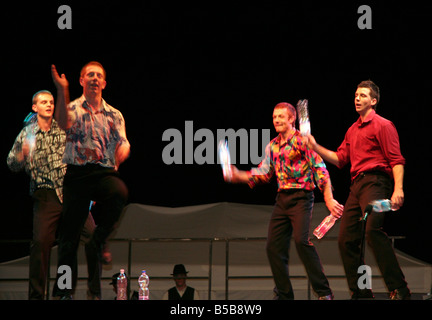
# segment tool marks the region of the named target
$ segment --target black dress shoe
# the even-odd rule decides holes
[[[411,293],[408,287],[404,287],[406,288],[402,288],[394,290],[390,293],[390,300],[410,300],[411,298]]]

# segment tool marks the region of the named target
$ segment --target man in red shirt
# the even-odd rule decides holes
[[[351,162],[351,184],[350,193],[345,206],[341,221],[339,239],[339,246],[349,286],[353,299],[366,298],[373,298],[372,290],[368,289],[360,289],[358,285],[358,270],[361,255],[362,225],[360,219],[366,207],[371,201],[379,199],[391,199],[393,209],[397,210],[402,206],[404,201],[403,182],[405,159],[401,154],[398,134],[392,122],[376,114],[376,107],[379,101],[379,89],[376,84],[369,80],[360,83],[357,88],[354,101],[356,110],[361,117],[349,128],[342,143],[335,153],[319,145],[312,135],[308,135],[308,146],[320,155],[327,161],[341,168]],[[366,227],[366,240],[372,249],[385,282],[390,292],[390,298],[396,300],[410,298],[410,292],[387,235],[382,229],[385,214],[372,211],[367,220]]]

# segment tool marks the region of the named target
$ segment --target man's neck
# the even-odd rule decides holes
[[[369,114],[372,112],[373,108],[370,108],[361,113],[359,113],[360,117],[362,122],[364,122]]]
[[[185,284],[181,286],[176,286],[176,287],[178,291],[184,291],[186,289],[187,285]]]
[[[102,97],[101,95],[89,94],[85,94],[84,92],[84,95],[88,105],[94,110],[99,110],[102,101]]]
[[[38,123],[39,127],[41,130],[46,132],[50,130],[52,122],[52,117],[48,117],[48,118],[38,115],[37,118]]]
[[[283,140],[283,141],[287,141],[290,136],[292,136],[292,135],[295,130],[293,127],[291,127],[285,131],[280,133]]]

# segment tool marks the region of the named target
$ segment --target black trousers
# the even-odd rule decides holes
[[[383,173],[370,172],[361,175],[355,179],[351,186],[349,196],[345,205],[344,212],[340,222],[340,231],[338,241],[341,255],[347,278],[349,289],[353,292],[358,291],[358,278],[361,274],[357,273],[359,266],[365,264],[365,261],[360,261],[361,253],[360,247],[362,238],[362,223],[360,220],[366,207],[370,201],[381,199],[388,199],[391,197],[393,188],[390,177]],[[385,213],[377,213],[373,211],[367,217],[365,235],[367,244],[371,247],[379,268],[389,291],[406,287],[407,284],[392,247],[391,242],[382,227],[385,219]]]
[[[62,209],[62,205],[58,199],[55,190],[43,189],[37,189],[33,195],[33,237],[30,248],[29,267],[29,299],[44,299],[51,251],[56,239],[56,233]]]
[[[59,200],[55,191],[51,189],[37,189],[33,195],[33,237],[30,248],[29,267],[29,299],[34,300],[40,300],[45,298],[46,282],[48,274],[51,250],[56,240],[57,230],[62,210],[62,205]],[[92,215],[88,213],[84,228],[81,234],[81,240],[86,244],[85,247],[88,271],[88,286],[89,292],[95,295],[100,295],[100,265],[96,255],[87,247],[88,239],[94,233],[95,225]]]
[[[299,256],[304,265],[307,274],[313,289],[319,296],[324,296],[332,293],[327,279],[324,273],[320,259],[315,248],[309,239],[309,232],[313,206],[314,202],[314,195],[312,191],[300,190],[293,189],[287,192],[280,192],[277,194],[276,201],[269,225],[268,230],[268,237],[266,249],[276,287],[275,291],[278,295],[278,299],[294,299],[293,289],[290,281],[288,264],[289,262],[289,253],[291,238],[293,235],[295,245]]]
[[[88,164],[84,166],[78,166],[68,165],[63,187],[64,201],[61,222],[59,228],[59,240],[58,267],[63,265],[71,267],[72,273],[72,283],[76,284],[77,272],[76,262],[77,256],[77,248],[79,241],[79,235],[86,219],[90,202],[92,200],[96,202],[102,214],[90,241],[89,246],[100,259],[103,245],[110,234],[113,231],[127,201],[128,191],[126,185],[115,170],[92,164]],[[74,288],[64,288],[60,289],[58,285],[58,278],[63,275],[59,273],[57,277],[53,292],[53,296],[63,296],[72,294]]]

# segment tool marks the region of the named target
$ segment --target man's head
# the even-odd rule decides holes
[[[273,122],[276,132],[280,133],[284,133],[290,130],[295,127],[296,115],[296,111],[294,107],[290,104],[286,102],[279,102],[275,107],[273,113]]]
[[[106,86],[106,71],[100,63],[95,61],[91,61],[84,66],[81,70],[80,75],[80,83],[84,90],[84,95],[91,94],[101,95],[102,91]]]
[[[355,95],[355,105],[357,113],[363,113],[371,108],[375,110],[378,103],[380,99],[380,92],[379,88],[375,83],[370,80],[366,80],[357,85],[357,89]]]
[[[53,96],[49,91],[45,90],[42,90],[37,92],[33,95],[32,102],[32,110],[37,113],[39,117],[46,118],[52,118],[54,113],[54,100]]]
[[[175,265],[173,271],[172,276],[173,274],[173,278],[176,284],[176,287],[181,288],[185,287],[186,286],[186,282],[188,270],[187,272],[183,264],[177,264],[179,265]]]

